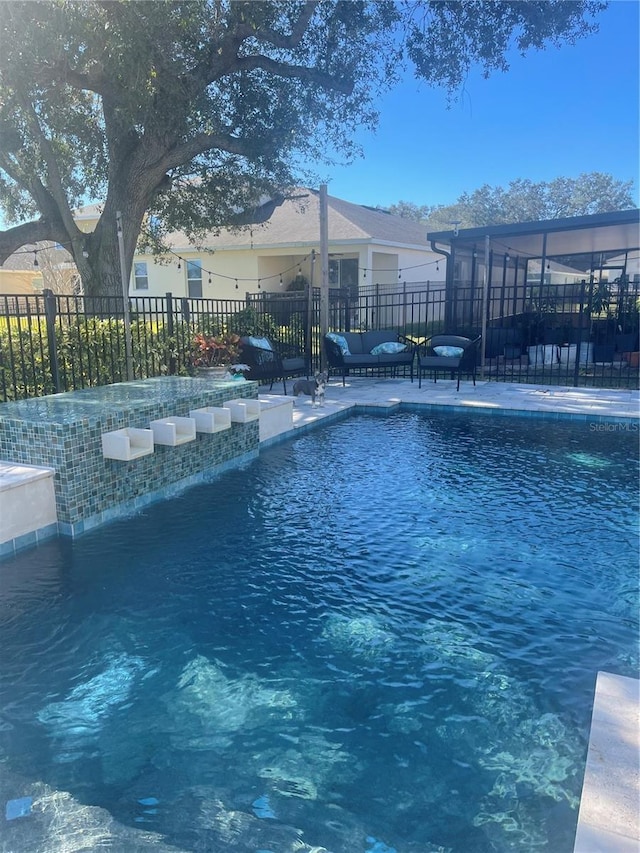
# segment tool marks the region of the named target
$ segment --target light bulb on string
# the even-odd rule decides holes
[[[34,251],[34,259],[33,264],[34,268],[38,268],[39,267],[39,263],[37,257],[37,251]]]
[[[235,289],[238,290],[238,281],[236,277],[235,282]]]
[[[436,261],[436,271],[440,272],[439,271],[439,261]]]
[[[257,286],[257,287],[260,291],[261,287],[261,281],[262,280],[258,279]]]
[[[279,282],[280,287],[283,287],[283,280],[282,275],[280,275]]]
[[[401,280],[402,275],[402,271],[400,270],[399,269],[398,275],[398,279]]]

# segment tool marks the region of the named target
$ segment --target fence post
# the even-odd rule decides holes
[[[55,331],[55,320],[57,313],[57,304],[56,297],[50,289],[44,289],[43,293],[44,297],[44,301],[46,325],[49,356],[50,370],[54,388],[56,393],[60,393],[62,390],[60,378]]]
[[[172,292],[167,292],[165,296],[166,300],[166,319],[169,351],[168,366],[168,371],[169,375],[175,375],[176,369],[176,365],[175,350],[171,343],[171,339],[174,334],[173,299],[172,301]]]
[[[586,281],[582,278],[580,286],[580,291],[579,320],[577,332],[576,350],[574,363],[573,376],[573,383],[574,387],[578,387],[579,383],[579,371],[581,358],[581,354],[583,329],[583,319],[585,307],[586,292]],[[585,347],[586,351],[585,360],[585,366],[589,348],[589,344],[587,340]]]

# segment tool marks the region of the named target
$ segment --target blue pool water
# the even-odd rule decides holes
[[[33,814],[5,823],[5,849],[37,853],[93,833],[88,849],[146,850],[150,832],[170,850],[194,851],[380,853],[488,853],[495,851],[572,851],[597,670],[638,677],[638,435],[617,426],[519,418],[404,413],[384,418],[356,417],[264,451],[255,463],[76,541],[57,540],[0,565],[0,679],[0,788],[4,799],[33,796]],[[108,830],[121,839],[108,846]]]

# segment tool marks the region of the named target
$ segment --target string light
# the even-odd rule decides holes
[[[430,266],[438,265],[439,261],[435,260],[399,269],[399,278],[402,273],[406,273],[407,271]],[[385,268],[374,268],[358,267],[359,271],[363,272],[363,277],[366,277],[366,272],[378,273],[395,272],[395,269]]]
[[[200,268],[203,274],[207,275],[209,285],[213,285],[213,276],[235,282],[235,290],[239,290],[239,281],[250,282],[257,282],[257,289],[262,290],[262,280],[278,279],[279,286],[284,288],[284,275],[297,269],[298,274],[302,275],[302,264],[309,260],[314,267],[317,255],[316,250],[312,249],[309,254],[286,269],[272,275],[256,279],[251,277],[243,278],[232,277],[209,269]],[[434,265],[439,273],[439,260],[414,265],[403,269],[398,269],[398,280],[402,280],[402,276],[411,270]],[[34,256],[33,266],[38,268],[37,252],[46,249],[65,249],[65,244],[55,244],[51,246],[46,246],[41,249],[29,249],[19,250],[14,254],[19,254],[27,252],[33,252]],[[394,271],[390,269],[378,269],[362,267],[358,267],[363,276],[363,281],[367,280],[369,272],[376,274]],[[183,262],[188,265],[188,260],[171,249],[168,249],[168,254],[173,255],[177,262],[177,269],[181,271]],[[82,251],[82,256],[86,258],[91,257],[85,246]],[[121,232],[120,222],[118,226]]]
[[[272,275],[261,277],[257,279],[252,277],[240,278],[230,276],[207,269],[201,266],[200,269],[203,275],[207,275],[209,284],[212,284],[213,277],[234,281],[238,290],[238,281],[251,282],[257,282],[258,289],[261,289],[261,282],[264,280],[278,279],[280,286],[284,286],[284,276],[297,268],[301,273],[302,269],[301,265],[311,258],[312,265],[315,261],[315,253],[313,249],[310,255],[305,256],[302,262],[296,262],[292,265]],[[187,259],[170,249],[169,248],[168,253],[176,258],[178,269],[180,269],[182,262],[189,264]]]

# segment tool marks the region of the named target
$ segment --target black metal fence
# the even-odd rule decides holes
[[[45,294],[0,297],[0,400],[6,401],[124,381],[131,375],[135,378],[189,373],[192,340],[197,331],[214,334],[224,331],[265,336],[308,352],[314,368],[320,366],[320,294],[316,288],[309,303],[307,291],[280,293],[257,292],[239,300],[186,299],[170,295],[130,299],[130,345],[128,349],[122,299]],[[569,385],[638,388],[638,311],[640,296],[638,283],[603,290],[592,282],[531,288],[524,299],[499,284],[492,285],[485,296],[480,288],[462,283],[448,294],[443,282],[402,283],[363,287],[356,295],[350,290],[329,291],[329,328],[335,330],[392,328],[420,343],[431,334],[443,331],[471,336],[484,332],[482,375],[491,380]]]

